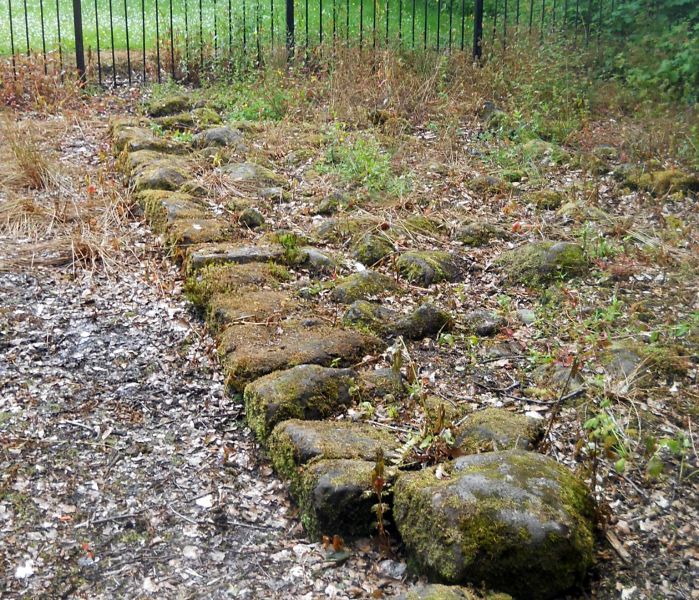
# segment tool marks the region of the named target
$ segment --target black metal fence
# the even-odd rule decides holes
[[[197,80],[218,68],[227,71],[297,58],[330,57],[339,46],[371,50],[391,48],[400,51],[462,52],[479,60],[483,52],[506,49],[509,41],[520,36],[545,38],[554,35],[585,45],[601,35],[615,14],[615,0],[0,0],[0,56],[8,60],[15,75],[25,65],[39,66],[46,73],[74,73],[103,85],[168,80]]]

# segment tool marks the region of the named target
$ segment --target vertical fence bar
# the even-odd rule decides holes
[[[232,1],[228,0],[228,52],[229,60],[231,60],[233,51],[232,22]],[[272,22],[272,43],[273,45],[274,22],[274,5],[273,0],[271,0]]]
[[[76,66],[79,78],[81,81],[85,81],[86,72],[85,65],[84,42],[82,24],[82,13],[81,0],[72,0],[73,8],[74,33],[75,39]]]
[[[323,0],[319,0],[319,45],[322,46],[323,42]]]
[[[493,43],[495,42],[496,38],[497,30],[498,6],[498,0],[495,0],[494,13],[493,25],[492,34]]]
[[[436,49],[438,53],[440,49],[441,20],[441,0],[437,0],[437,19],[436,30],[437,28],[436,35]]]
[[[199,45],[200,71],[203,71],[204,65],[204,57],[203,34],[203,11],[202,0],[199,0]]]
[[[465,49],[465,0],[461,0],[461,37],[460,50],[463,52]]]
[[[350,1],[346,0],[346,43],[349,48],[349,42],[350,36],[349,38],[350,22]]]
[[[390,4],[390,0],[386,0],[385,19],[385,43],[386,47],[388,47],[389,35],[389,24]]]
[[[423,50],[427,50],[428,30],[427,21],[428,23],[428,0],[423,0],[424,4],[424,21],[423,26],[424,24],[423,33]]]
[[[402,34],[403,12],[403,0],[399,0],[398,33],[399,47],[403,48],[402,47]]]
[[[146,74],[146,63],[147,59],[146,54],[146,40],[145,17],[145,0],[141,0],[142,20],[142,71],[143,83],[145,84],[147,79]]]
[[[217,8],[217,1],[213,0],[213,6],[214,28],[214,61],[216,60],[218,51],[218,31]],[[172,0],[169,1],[172,2]]]
[[[115,50],[114,37],[113,14],[113,5],[112,0],[109,0],[108,6],[109,8],[110,35],[111,56],[112,62],[112,72],[113,85],[116,86],[116,69]]]
[[[416,20],[416,0],[412,0],[412,11],[411,34],[411,46],[414,51],[415,48],[415,42]]]
[[[262,57],[261,34],[260,7],[260,1],[262,0],[257,0],[255,7],[255,25],[256,39],[257,61],[257,67],[261,66],[263,61]]]
[[[173,8],[173,4],[172,0],[169,0],[170,24],[170,48],[171,70],[171,76],[174,81],[176,77],[175,74],[175,62],[174,39],[174,29]]]
[[[27,57],[30,57],[30,41],[29,32],[28,17],[27,0],[23,0],[24,16],[25,27],[26,47],[26,51]]]
[[[13,73],[15,80],[17,76],[15,51],[14,34],[13,22],[12,9],[12,1],[8,0],[9,23],[10,31],[10,39],[12,59]]]
[[[528,30],[528,34],[531,35],[532,31],[533,24],[534,4],[534,0],[530,0],[529,9],[529,17]]]
[[[591,35],[592,17],[592,0],[588,0],[588,8],[586,17],[585,30],[585,42],[586,48],[589,44],[590,36]]]
[[[337,14],[337,0],[333,0],[332,9],[332,18],[333,22],[332,29],[333,49],[335,46],[337,34],[336,24]]]
[[[377,12],[378,0],[373,0],[373,12],[372,41],[372,45],[375,50],[377,43]]]
[[[453,0],[449,0],[449,31],[448,40],[449,52],[453,51],[452,50],[452,42],[453,12]]]
[[[127,58],[127,75],[129,84],[131,84],[132,80],[130,48],[130,41],[128,19],[128,0],[124,0],[124,8],[125,30],[125,35]]]
[[[504,0],[503,16],[503,20],[502,33],[503,38],[502,42],[503,50],[504,52],[506,50],[507,40],[507,31],[508,9],[508,0]]]
[[[515,24],[517,28],[518,28],[520,20],[520,0],[516,0],[516,7]]]
[[[363,29],[364,17],[363,19],[364,13],[364,0],[360,0],[360,20],[359,24],[360,30],[360,49],[364,48],[363,47]]]
[[[63,72],[64,68],[62,46],[61,28],[60,21],[60,15],[59,0],[56,0],[56,9],[57,39],[58,43],[59,63],[61,75],[61,81],[63,78]],[[14,56],[14,50],[13,53]]]
[[[294,0],[286,0],[286,42],[287,56],[289,60],[293,57],[295,42],[295,31],[294,8]]]
[[[308,53],[309,43],[309,0],[305,0],[305,44],[306,54]]]
[[[246,14],[246,0],[243,0],[242,24],[242,30],[243,52],[244,56],[247,57],[247,40],[246,21],[247,23]]]
[[[41,33],[42,43],[42,49],[44,68],[44,72],[46,76],[48,73],[47,64],[46,43],[45,32],[44,15],[44,11],[43,0],[40,0],[39,4],[40,4]]]
[[[579,8],[580,0],[576,0],[575,3],[575,11],[574,34],[574,44],[577,45],[577,41],[579,24]]]
[[[160,46],[159,23],[159,4],[158,0],[155,0],[155,16],[156,38],[156,58],[157,80],[159,84],[162,82],[161,65]]]
[[[102,79],[101,56],[100,39],[99,25],[98,10],[98,5],[97,0],[94,0],[95,18],[96,43],[97,55],[98,82],[101,87],[102,83]]]
[[[274,0],[270,0],[270,7],[271,23],[270,30],[271,50],[274,54],[275,40],[275,21]],[[229,0],[228,4],[229,10],[229,27],[230,25],[230,18],[231,4],[231,0]]]
[[[542,0],[541,13],[540,34],[540,40],[543,41],[544,34],[545,18],[545,12],[546,0]]]
[[[483,32],[483,0],[475,0],[474,13],[474,25],[473,48],[473,56],[476,61],[480,61],[482,54]]]

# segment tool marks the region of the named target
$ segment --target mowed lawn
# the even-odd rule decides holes
[[[285,43],[286,0],[82,0],[82,18],[85,50],[94,52],[99,44],[101,51],[130,49],[137,52],[143,48],[154,51],[158,32],[162,43],[170,39],[171,31],[177,47],[183,48],[187,40],[191,48],[198,47],[200,39],[206,45],[224,52],[229,48],[240,49],[243,44],[256,48],[258,40],[265,49]],[[323,42],[332,43],[334,34],[337,40],[373,45],[375,40],[378,45],[402,43],[405,47],[437,47],[461,47],[463,15],[464,46],[468,49],[471,43],[474,0],[327,0],[295,0],[296,43],[311,46],[319,44],[321,33],[321,13]],[[0,54],[10,55],[13,41],[15,53],[42,53],[45,44],[47,52],[57,51],[59,44],[66,51],[74,50],[73,0],[0,0]],[[488,9],[495,0],[487,0]]]

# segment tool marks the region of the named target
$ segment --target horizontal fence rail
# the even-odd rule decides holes
[[[398,51],[463,52],[478,60],[485,48],[493,52],[507,48],[508,41],[517,36],[562,36],[575,44],[598,43],[616,8],[614,0],[0,0],[0,56],[10,62],[14,76],[27,65],[38,66],[47,74],[76,72],[80,77],[105,86],[171,80],[197,81],[218,67],[230,72],[279,60],[296,59],[308,60],[329,55],[339,46],[372,50],[394,49]]]

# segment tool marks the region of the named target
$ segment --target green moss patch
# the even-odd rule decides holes
[[[397,267],[405,279],[412,283],[426,287],[432,284],[444,281],[454,282],[460,277],[460,271],[453,256],[449,253],[438,251],[410,251],[401,254],[397,261]]]
[[[495,262],[502,270],[510,281],[532,286],[544,284],[559,278],[568,278],[585,273],[588,267],[588,260],[581,246],[568,242],[543,241],[526,244],[500,255]]]

